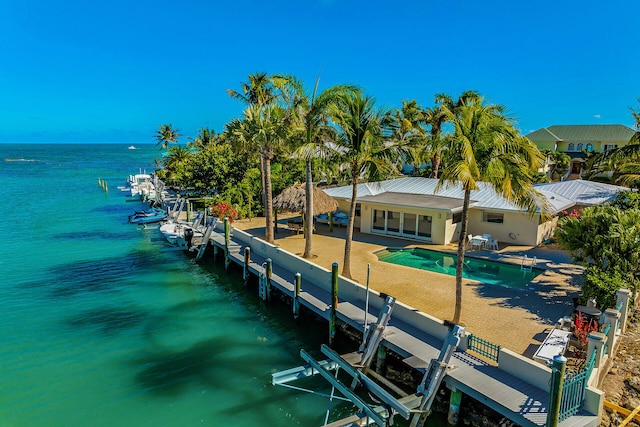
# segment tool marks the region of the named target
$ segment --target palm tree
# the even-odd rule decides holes
[[[183,146],[172,146],[167,151],[167,155],[164,159],[164,166],[168,173],[168,177],[172,183],[176,184],[180,187],[183,187],[187,178],[185,175],[186,171],[186,166],[189,160],[192,156],[192,152]]]
[[[357,197],[357,189],[359,181],[378,180],[393,171],[393,167],[400,153],[393,144],[386,144],[383,135],[383,113],[375,108],[375,99],[365,96],[359,91],[348,91],[339,95],[335,103],[329,106],[329,111],[339,131],[335,151],[339,163],[349,170],[352,187],[352,194],[345,241],[344,260],[342,275],[351,279],[350,261]]]
[[[408,156],[400,160],[405,163],[409,162],[413,163],[414,169],[421,163],[422,159],[420,154],[426,134],[425,130],[422,126],[425,122],[425,112],[421,106],[417,104],[416,100],[409,101],[403,100],[401,108],[390,113],[386,118],[390,129],[390,133],[388,139],[398,145],[406,147]]]
[[[262,73],[255,73],[248,76],[248,82],[241,83],[241,90],[240,92],[230,89],[226,91],[232,98],[237,99],[250,106],[256,105],[262,107],[271,103],[278,97],[271,77],[266,73],[260,72]]]
[[[285,120],[286,114],[285,109],[278,105],[270,104],[263,107],[255,105],[245,109],[242,120],[236,119],[231,121],[227,126],[227,132],[232,135],[232,144],[236,145],[236,150],[246,152],[255,152],[259,153],[264,178],[265,212],[265,223],[266,227],[265,236],[266,242],[274,243],[271,171],[271,162],[277,152],[284,144],[287,134],[287,129]]]
[[[296,155],[304,159],[305,163],[305,186],[306,190],[304,231],[305,245],[303,257],[309,258],[313,257],[312,250],[313,220],[314,215],[313,204],[313,176],[312,172],[313,160],[317,158],[324,159],[330,156],[331,151],[328,143],[335,140],[335,129],[329,123],[328,107],[337,101],[338,96],[347,92],[357,90],[354,86],[342,85],[329,88],[318,94],[319,77],[310,95],[306,92],[301,81],[293,76],[283,75],[278,75],[273,78],[288,96],[284,97],[290,102],[292,118],[299,135],[297,146]]]
[[[156,145],[161,145],[161,149],[166,149],[170,143],[177,143],[177,139],[180,135],[179,136],[178,130],[174,129],[171,124],[164,124],[159,126],[155,134],[154,138],[156,142]]]
[[[511,119],[505,116],[503,107],[491,104],[485,105],[481,96],[467,96],[458,100],[455,106],[442,105],[448,121],[453,127],[453,134],[447,148],[446,163],[438,183],[438,189],[445,185],[461,185],[464,193],[460,238],[458,244],[456,267],[456,300],[453,322],[457,324],[460,320],[462,307],[462,273],[468,224],[468,215],[471,191],[478,189],[480,181],[485,181],[499,194],[511,202],[533,213],[540,204],[546,209],[542,196],[532,188],[532,173],[538,169],[542,163],[543,158],[536,146],[527,139],[519,135]]]
[[[217,142],[218,138],[214,130],[205,127],[198,130],[195,138],[194,138],[186,145],[199,151],[205,150],[208,146],[213,144]]]

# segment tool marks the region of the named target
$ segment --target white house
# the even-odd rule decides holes
[[[414,177],[405,177],[380,182],[359,184],[357,194],[357,208],[355,225],[363,233],[390,235],[438,244],[448,244],[460,240],[461,218],[464,193],[460,185],[445,186],[436,192],[437,179]],[[575,205],[573,201],[545,188],[538,189],[549,202],[551,218],[547,220],[542,220],[540,212],[529,213],[506,200],[495,192],[489,184],[480,182],[480,189],[471,192],[471,201],[469,213],[469,234],[491,234],[494,239],[512,244],[536,246],[551,236],[557,220],[557,214]],[[324,189],[325,192],[337,200],[341,211],[348,212],[352,190],[351,186]]]

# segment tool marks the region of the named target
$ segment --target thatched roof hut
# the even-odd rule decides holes
[[[296,184],[286,189],[273,199],[273,207],[278,210],[282,211],[297,212],[304,213],[306,204],[306,184]],[[313,185],[313,208],[314,214],[321,214],[336,211],[338,208],[338,204],[333,198],[317,187]]]

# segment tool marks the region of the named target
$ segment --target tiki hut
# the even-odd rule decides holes
[[[273,206],[276,210],[291,212],[296,212],[304,214],[306,205],[306,184],[296,184],[286,189],[273,199]],[[321,214],[336,211],[338,207],[338,203],[333,198],[317,187],[313,185],[313,210],[314,214]]]

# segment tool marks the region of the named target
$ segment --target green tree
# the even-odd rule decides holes
[[[191,140],[187,143],[187,146],[196,150],[201,151],[207,149],[210,145],[215,144],[218,140],[218,136],[216,135],[214,130],[205,127],[198,130],[196,137]]]
[[[236,151],[243,152],[253,151],[259,153],[264,178],[265,210],[265,240],[270,243],[274,243],[273,197],[271,175],[271,163],[276,154],[286,142],[287,128],[285,120],[286,114],[284,107],[274,104],[270,104],[263,107],[255,105],[245,109],[242,120],[235,119],[227,125],[227,132],[233,135],[232,143],[236,145]]]
[[[245,104],[251,106],[263,107],[273,102],[277,99],[278,95],[272,79],[267,73],[261,72],[248,75],[248,82],[241,82],[241,89],[239,92],[228,88],[227,93],[233,98],[239,100]]]
[[[172,146],[167,151],[167,155],[164,159],[163,163],[166,170],[166,177],[168,180],[168,184],[177,186],[181,188],[188,186],[189,175],[188,172],[188,163],[192,157],[192,153],[188,148],[181,146]]]
[[[352,189],[352,193],[345,240],[344,261],[342,275],[351,279],[350,261],[357,197],[357,189],[359,182],[373,181],[388,177],[393,171],[393,166],[400,155],[404,154],[394,144],[385,144],[382,125],[384,114],[376,108],[374,99],[364,95],[359,91],[350,91],[340,95],[334,104],[329,107],[329,111],[339,131],[336,141],[336,163],[349,170]]]
[[[313,222],[314,213],[313,190],[314,181],[313,176],[313,159],[324,159],[330,156],[331,151],[329,143],[336,139],[335,128],[330,125],[329,106],[335,103],[339,97],[348,92],[358,90],[354,87],[345,85],[335,86],[318,93],[319,77],[316,81],[313,90],[310,94],[306,91],[302,82],[293,76],[280,75],[275,78],[289,95],[292,118],[293,130],[295,135],[296,155],[305,160],[305,186],[306,190],[304,231],[305,245],[303,257],[309,258],[313,257],[312,250]]]
[[[611,289],[610,283],[619,283],[618,277],[622,277],[629,284],[627,287],[637,292],[637,285],[640,280],[640,272],[636,269],[640,262],[640,209],[637,208],[638,200],[632,196],[638,193],[630,193],[628,198],[623,192],[612,204],[590,207],[582,210],[579,214],[575,213],[564,217],[559,222],[556,231],[556,239],[565,249],[569,250],[576,259],[591,269],[590,277],[597,278],[605,274],[609,279],[600,283],[596,280],[585,281],[583,288],[584,295],[612,295],[619,289]],[[603,300],[599,299],[600,304],[605,304]]]
[[[177,144],[177,140],[179,136],[178,130],[174,129],[171,124],[164,124],[159,126],[155,134],[154,138],[156,142],[156,145],[161,145],[161,150],[166,148],[172,143]]]
[[[465,92],[455,105],[443,105],[447,120],[453,127],[453,134],[447,147],[446,164],[439,179],[438,188],[450,185],[461,185],[464,193],[460,238],[458,242],[456,270],[456,299],[453,323],[459,323],[462,309],[462,274],[468,225],[468,216],[471,191],[479,189],[481,181],[487,182],[496,192],[511,202],[533,213],[544,198],[534,190],[532,184],[532,173],[538,169],[542,163],[542,156],[536,146],[527,139],[519,135],[510,118],[506,117],[502,106],[484,103],[482,98],[474,92]]]

